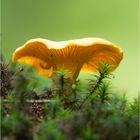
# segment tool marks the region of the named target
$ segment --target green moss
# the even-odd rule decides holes
[[[134,99],[134,102],[129,102],[125,95],[120,96],[116,93],[112,92],[110,88],[112,74],[109,72],[108,65],[103,65],[99,71],[98,75],[91,76],[91,77],[88,81],[87,86],[80,86],[82,85],[80,80],[75,83],[70,87],[71,94],[67,94],[67,96],[62,96],[65,94],[65,90],[61,90],[61,94],[56,94],[58,93],[54,87],[52,80],[38,75],[35,71],[25,66],[20,66],[19,65],[12,67],[9,66],[4,69],[1,66],[1,70],[7,74],[1,77],[6,79],[1,79],[1,89],[8,81],[10,86],[5,86],[6,88],[1,96],[1,116],[2,138],[9,140],[30,140],[34,139],[39,140],[79,140],[77,139],[86,140],[138,140],[139,134],[139,115],[138,117],[139,110],[139,106],[138,99]],[[67,73],[62,73],[62,71],[57,71],[58,75],[54,78],[63,78],[63,85],[67,84],[72,81],[67,80]]]

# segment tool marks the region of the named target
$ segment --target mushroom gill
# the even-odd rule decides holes
[[[80,71],[86,71],[90,72],[97,71],[99,68],[101,63],[106,63],[111,65],[112,67],[112,71],[118,66],[123,57],[123,53],[121,49],[121,48],[110,42],[100,38],[88,38],[65,41],[63,41],[57,42],[38,38],[40,39],[34,39],[30,40],[23,45],[23,46],[19,48],[13,53],[13,57],[12,59],[15,63],[15,61],[24,62],[29,64],[33,66],[40,74],[48,76],[52,76],[53,75],[53,71],[55,71],[59,69],[66,69],[70,71],[71,72],[70,76],[74,81],[76,79]]]

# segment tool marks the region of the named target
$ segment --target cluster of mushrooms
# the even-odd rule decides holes
[[[75,81],[78,76],[80,71],[83,72],[94,72],[98,70],[100,66],[101,63],[106,63],[110,65],[111,65],[111,71],[113,71],[119,64],[123,57],[123,52],[121,48],[111,42],[108,41],[100,38],[87,38],[79,39],[64,41],[60,41],[58,42],[40,38],[36,38],[38,39],[32,39],[28,41],[22,46],[15,50],[12,60],[15,62],[17,61],[20,62],[24,62],[31,65],[35,68],[37,72],[43,75],[50,77],[54,74],[54,72],[60,69],[65,69],[70,71],[70,76],[71,80]]]

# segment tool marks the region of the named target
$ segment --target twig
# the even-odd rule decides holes
[[[27,103],[47,103],[52,101],[50,100],[45,99],[41,100],[26,100]]]
[[[52,100],[43,99],[45,100],[34,100],[30,99],[32,100],[27,99],[25,102],[30,103],[48,103]],[[6,99],[4,99],[3,102],[7,102],[6,103],[10,101]]]

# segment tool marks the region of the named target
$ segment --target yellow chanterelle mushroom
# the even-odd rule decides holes
[[[36,39],[32,39],[28,41],[22,46],[17,49],[16,50],[13,54],[13,58],[12,59],[15,63],[15,61],[24,62],[33,66],[37,71],[38,72],[43,75],[50,76],[54,73],[53,72],[59,69],[66,69],[70,71],[71,79],[75,80],[79,74],[80,71],[84,71],[91,72],[97,71],[97,69],[99,69],[101,63],[105,63],[110,64],[112,69],[110,70],[112,71],[118,66],[123,57],[123,51],[116,45],[106,40],[99,38],[87,38],[64,41],[62,41],[58,42],[45,39],[38,38]]]

